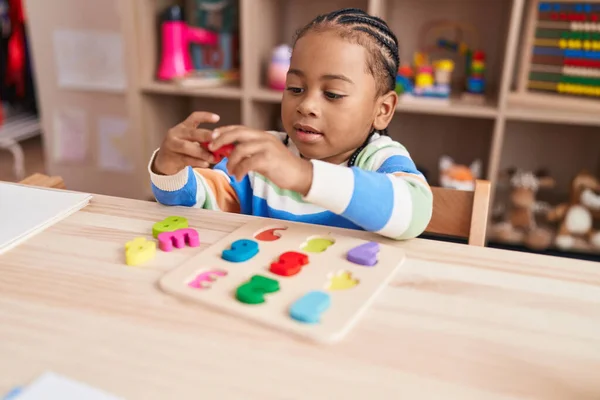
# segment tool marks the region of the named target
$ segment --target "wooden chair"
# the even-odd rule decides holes
[[[468,238],[468,245],[485,246],[491,186],[489,181],[477,179],[474,191],[465,191],[436,187],[432,187],[433,195],[433,213],[429,224],[425,231],[426,234],[464,238]]]
[[[40,173],[36,173],[29,176],[23,180],[18,183],[27,185],[43,187],[62,189],[66,189],[65,183],[61,177],[57,176],[48,176]]]

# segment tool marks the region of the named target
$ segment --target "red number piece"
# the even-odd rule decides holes
[[[270,267],[270,272],[282,276],[292,276],[296,274],[301,270],[304,265],[308,264],[308,256],[304,254],[297,252],[289,251],[291,252],[286,252],[280,255],[278,262],[273,262]]]
[[[231,144],[227,144],[216,150],[212,152],[213,155],[215,159],[215,163],[219,163],[224,158],[229,156],[233,150],[235,145]],[[200,145],[207,150],[208,150],[208,148],[209,142],[204,142]]]

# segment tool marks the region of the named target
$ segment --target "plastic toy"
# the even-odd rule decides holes
[[[238,8],[237,1],[227,0],[195,0],[195,25],[215,33],[218,37],[218,43],[214,46],[203,46],[196,44],[191,44],[191,54],[196,74],[202,73],[203,78],[207,71],[222,73],[218,77],[224,81],[231,81],[239,74],[235,73],[239,68],[239,57]]]
[[[245,224],[230,234],[216,241],[161,277],[158,284],[162,290],[186,300],[195,302],[249,321],[275,328],[303,338],[325,343],[339,341],[348,333],[397,273],[406,257],[403,249],[387,244],[379,243],[373,244],[361,238],[333,233],[330,227],[308,224],[283,225],[273,225],[267,221],[254,220]],[[260,252],[233,263],[223,258],[222,254],[232,246],[239,251],[237,244],[253,243],[247,247],[257,249],[259,243],[249,240],[278,227],[279,240],[260,242]],[[364,266],[348,260],[347,256],[352,249],[377,249],[378,262],[372,266]],[[302,245],[319,238],[310,248],[321,252],[307,254]]]
[[[178,216],[170,216],[161,221],[155,223],[152,229],[153,237],[157,238],[160,233],[178,230],[179,229],[188,228],[188,221],[186,218]]]
[[[478,102],[483,96],[485,85],[485,54],[480,50],[473,51],[471,48],[477,48],[477,31],[471,26],[448,20],[436,20],[428,23],[423,26],[419,34],[420,42],[418,48],[413,57],[413,67],[403,65],[397,75],[396,91],[400,94],[401,101],[405,102],[422,101],[432,101],[438,104],[448,104],[452,91],[456,62],[450,55],[457,54],[463,58],[465,66],[464,76],[459,76],[456,80],[461,82],[460,89]],[[469,33],[472,47],[468,44],[465,36]],[[409,83],[414,75],[414,87]],[[453,35],[453,40],[444,36]]]
[[[156,253],[156,244],[154,241],[150,241],[143,237],[139,237],[127,242],[125,245],[125,254],[126,264],[130,266],[136,266],[144,263],[154,258]]]
[[[189,247],[198,247],[200,244],[198,232],[194,229],[190,228],[184,228],[173,231],[169,231],[160,233],[157,238],[158,240],[160,249],[165,252],[169,252],[174,248],[181,248],[185,247],[186,242]]]
[[[218,39],[217,34],[201,28],[196,28],[188,26],[184,21],[183,11],[180,6],[175,5],[166,9],[163,15],[163,20],[161,26],[161,35],[162,51],[160,64],[157,76],[159,80],[169,80],[186,77],[193,69],[189,48],[191,43],[197,43],[210,46],[216,46]]]
[[[233,150],[235,146],[234,144],[227,144],[216,150],[211,152],[212,153],[214,158],[215,158],[215,163],[218,163],[222,161],[222,159],[229,156]],[[204,149],[208,150],[209,142],[202,142],[201,145]]]
[[[271,89],[283,91],[285,89],[286,77],[290,65],[291,47],[285,44],[282,44],[274,49],[272,53],[267,75],[268,85]]]
[[[377,255],[379,252],[379,244],[376,242],[369,242],[361,245],[349,250],[347,256],[347,260],[356,264],[366,266],[374,266],[377,262]]]
[[[252,240],[246,239],[240,239],[232,243],[229,249],[222,250],[222,258],[230,262],[244,262],[249,260],[258,254],[259,250],[258,242]]]

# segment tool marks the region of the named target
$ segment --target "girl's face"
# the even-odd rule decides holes
[[[309,32],[298,40],[294,48],[282,103],[282,120],[284,128],[303,156],[310,159],[317,159],[338,164],[346,161],[355,150],[363,143],[373,127],[380,129],[386,128],[393,114],[397,99],[394,95],[377,96],[375,80],[369,71],[367,50],[361,45],[352,43],[342,38],[334,30],[323,32]]]

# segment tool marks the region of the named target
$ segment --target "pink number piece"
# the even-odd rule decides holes
[[[172,250],[173,246],[177,248],[183,248],[186,243],[191,247],[196,247],[200,244],[198,232],[191,228],[184,228],[175,231],[167,232],[163,232],[159,234],[157,238],[159,242],[159,248],[163,251],[168,252]]]
[[[209,287],[211,282],[215,281],[217,277],[222,277],[227,275],[226,271],[214,270],[204,272],[196,276],[196,278],[187,285],[191,287],[199,289]]]

